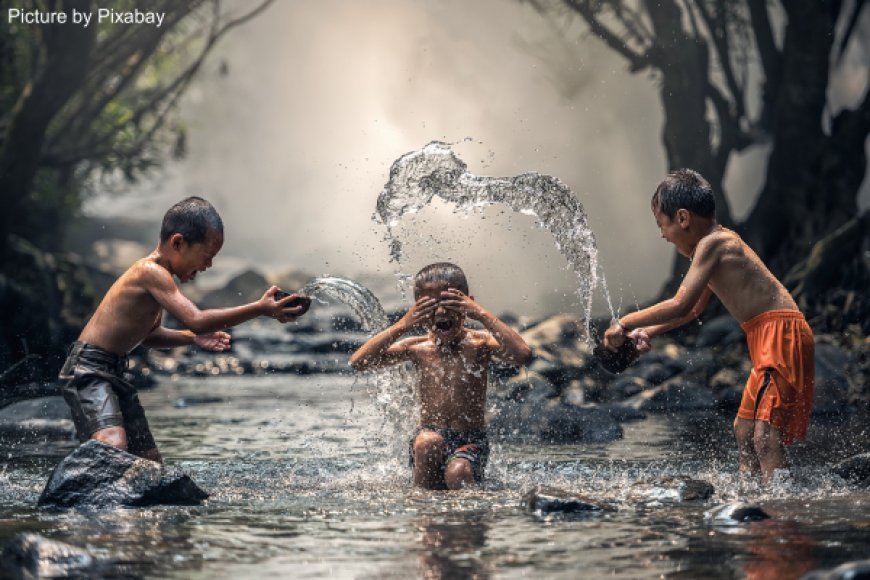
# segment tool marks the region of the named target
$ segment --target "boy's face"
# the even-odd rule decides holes
[[[439,303],[432,315],[424,324],[428,331],[442,342],[449,342],[461,337],[464,329],[465,314],[457,311],[448,309]],[[434,281],[418,285],[415,289],[415,295],[416,299],[427,297],[442,301],[441,293],[451,288],[447,281]]]
[[[656,224],[659,228],[661,237],[673,244],[681,255],[688,257],[694,248],[692,247],[687,235],[688,227],[688,211],[684,209],[678,210],[672,219],[657,208],[653,208],[653,213],[655,218]]]
[[[173,247],[176,251],[176,258],[173,262],[174,273],[182,283],[192,281],[199,272],[203,272],[212,266],[212,261],[222,247],[224,239],[222,233],[209,229],[203,242],[190,244],[181,237],[178,241],[173,243]]]

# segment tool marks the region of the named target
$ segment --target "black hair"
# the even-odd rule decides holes
[[[223,235],[223,223],[216,209],[207,201],[199,197],[192,196],[178,202],[167,211],[163,219],[160,234],[160,241],[165,242],[175,233],[180,233],[188,244],[203,243],[209,230]]]
[[[682,208],[705,218],[712,218],[715,213],[715,200],[711,185],[697,172],[690,169],[679,169],[669,174],[658,186],[651,200],[651,205],[672,220],[678,210]]]
[[[441,262],[428,265],[421,269],[415,276],[415,298],[418,298],[418,291],[420,287],[428,283],[433,282],[446,281],[449,287],[455,288],[467,295],[469,292],[467,280],[465,275],[461,268],[451,263],[445,262]]]

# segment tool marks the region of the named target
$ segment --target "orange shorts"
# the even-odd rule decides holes
[[[814,388],[814,335],[800,311],[786,310],[772,310],[754,317],[741,325],[746,334],[750,357],[753,365],[749,378],[746,384],[737,417],[744,419],[767,422],[781,432],[784,444],[790,444],[797,438],[805,438],[811,411]]]

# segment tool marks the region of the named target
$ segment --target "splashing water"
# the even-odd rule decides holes
[[[596,240],[587,222],[583,206],[571,190],[557,178],[532,172],[513,177],[480,177],[467,172],[467,166],[446,143],[433,141],[420,150],[407,153],[393,163],[389,179],[377,200],[375,220],[387,226],[391,258],[398,263],[402,255],[402,244],[392,230],[405,214],[415,213],[431,202],[435,196],[456,205],[458,211],[470,213],[495,204],[504,204],[519,213],[536,217],[540,226],[546,228],[554,237],[557,249],[567,260],[578,280],[577,294],[583,307],[588,340],[593,293],[600,279],[611,314],[613,308],[603,275],[599,271]]]
[[[386,328],[389,323],[386,313],[376,296],[366,287],[352,280],[338,277],[321,277],[310,280],[301,290],[301,294],[313,298],[317,298],[328,302],[330,298],[337,300],[349,307],[359,319],[364,330],[370,333],[376,333]]]
[[[413,369],[405,365],[398,365],[376,371],[373,375],[373,398],[378,409],[386,424],[390,426],[392,431],[386,439],[392,442],[403,441],[406,434],[411,432],[415,419],[412,412],[415,407],[417,378]],[[339,277],[319,277],[308,281],[300,291],[301,294],[327,303],[331,300],[336,300],[350,308],[358,318],[363,329],[371,336],[389,327],[389,320],[380,302],[373,292],[361,284],[352,280]]]

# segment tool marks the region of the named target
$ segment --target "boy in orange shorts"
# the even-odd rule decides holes
[[[814,340],[812,332],[789,292],[771,273],[751,248],[734,232],[716,224],[714,198],[709,183],[695,171],[684,169],[671,173],[659,184],[652,199],[652,210],[662,237],[676,246],[678,252],[691,260],[691,265],[680,287],[673,298],[614,320],[605,333],[604,346],[615,351],[629,335],[643,352],[650,349],[649,338],[678,327],[699,316],[713,292],[745,330],[753,366],[734,425],[739,451],[740,472],[761,470],[763,483],[768,483],[775,470],[788,466],[784,446],[806,435],[812,404],[814,383]]]

